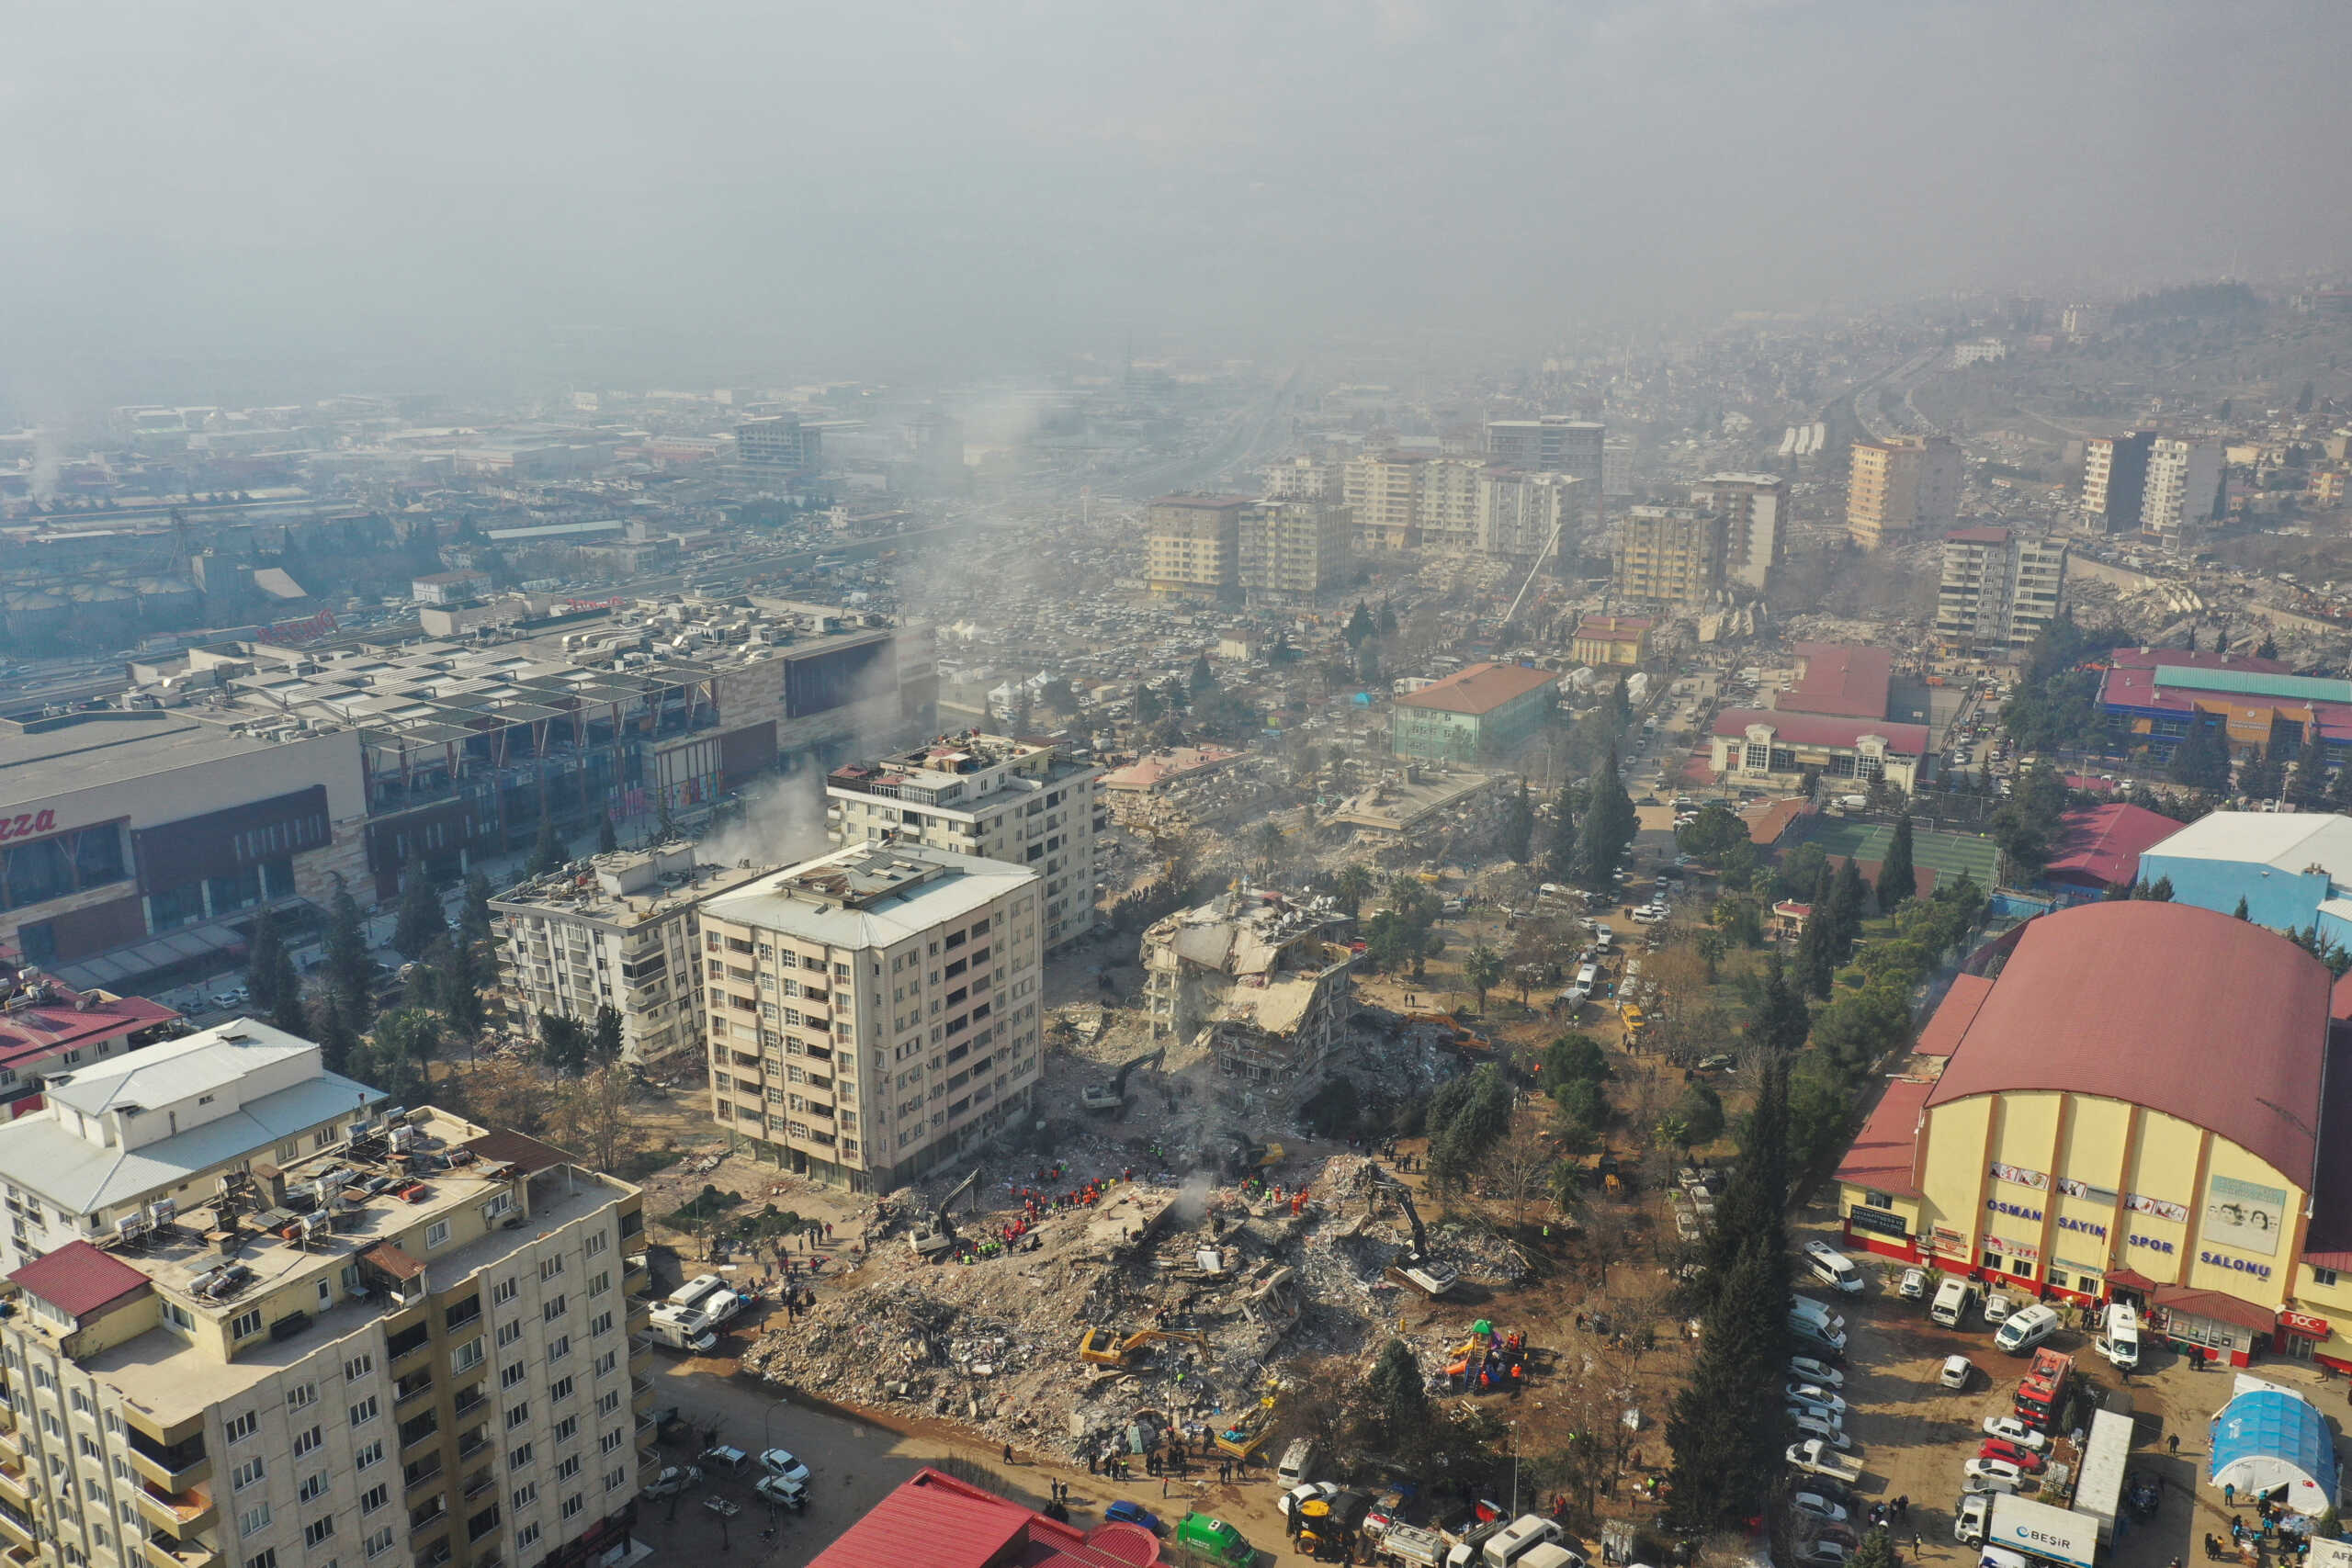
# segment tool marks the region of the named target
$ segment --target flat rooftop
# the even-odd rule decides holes
[[[1036,873],[1009,863],[918,846],[875,843],[855,845],[763,877],[707,903],[704,912],[712,919],[758,927],[842,948],[888,947],[978,908],[1022,886],[1038,882]]]
[[[660,852],[615,852],[590,858],[590,872],[555,871],[511,887],[490,900],[492,910],[533,913],[593,920],[625,928],[655,920],[712,895],[729,891],[776,868],[694,863],[690,849],[666,857]],[[665,857],[681,863],[676,870],[662,867]]]
[[[122,780],[151,776],[266,749],[267,743],[244,738],[181,712],[106,709],[25,722],[0,719],[0,790],[17,799],[63,793]]]

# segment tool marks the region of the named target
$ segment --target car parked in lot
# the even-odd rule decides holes
[[[1787,1412],[1789,1421],[1800,1438],[1814,1438],[1840,1450],[1849,1450],[1852,1443],[1838,1422],[1806,1413],[1795,1407],[1790,1407]]]
[[[2006,1482],[2013,1488],[2022,1481],[2024,1472],[2018,1464],[2006,1460],[1980,1455],[1967,1461],[1963,1466],[1963,1476],[1966,1481]]]
[[[1849,1517],[1847,1509],[1816,1492],[1802,1491],[1792,1496],[1792,1506],[1799,1515],[1831,1523],[1845,1523]]]
[[[1902,1299],[1909,1301],[1920,1301],[1926,1298],[1928,1292],[1928,1277],[1925,1270],[1915,1268],[1904,1270],[1898,1285],[1898,1294]]]
[[[1986,1438],[1981,1443],[1978,1454],[1979,1459],[1998,1461],[2011,1464],[2026,1474],[2040,1474],[2047,1466],[2048,1461],[2042,1454],[1998,1438]]]
[[[1983,1304],[1982,1314],[1988,1326],[1996,1326],[2007,1318],[2016,1309],[2016,1303],[2007,1295],[1996,1292],[1987,1295]]]
[[[803,1486],[807,1485],[810,1478],[809,1468],[786,1449],[776,1448],[764,1450],[759,1457],[760,1466],[766,1474],[783,1479]]]
[[[690,1466],[670,1466],[664,1468],[641,1489],[641,1495],[650,1499],[658,1499],[674,1495],[703,1481],[702,1473],[697,1468]]]
[[[2044,1434],[2012,1416],[1987,1417],[1982,1422],[1982,1430],[1986,1437],[2011,1443],[2030,1452],[2040,1453],[2046,1450],[2049,1440]]]
[[[1975,1370],[1973,1363],[1965,1355],[1954,1354],[1945,1359],[1939,1371],[1939,1382],[1943,1388],[1964,1391],[1970,1386]]]
[[[762,1476],[754,1487],[755,1495],[768,1503],[797,1511],[805,1509],[807,1503],[807,1490],[805,1485],[777,1475]]]
[[[1841,1419],[1847,1408],[1846,1402],[1838,1394],[1819,1385],[1792,1381],[1784,1389],[1785,1398],[1802,1407],[1828,1414]]]
[[[1164,1532],[1162,1521],[1144,1506],[1131,1500],[1123,1499],[1113,1503],[1103,1510],[1106,1521],[1125,1522],[1140,1526],[1157,1537]]]
[[[1851,1559],[1848,1549],[1840,1543],[1827,1540],[1818,1540],[1799,1546],[1794,1552],[1794,1561],[1804,1568],[1846,1568]]]
[[[1792,1377],[1830,1389],[1842,1389],[1843,1374],[1839,1369],[1810,1357],[1793,1356],[1789,1359],[1788,1370]]]

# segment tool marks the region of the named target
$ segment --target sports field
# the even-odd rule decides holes
[[[1988,892],[1996,883],[1998,847],[1989,839],[1960,834],[1921,831],[1914,834],[1914,864],[1920,873],[1932,871],[1938,882],[1965,874]],[[1806,838],[1832,856],[1849,857],[1860,862],[1866,874],[1874,874],[1893,839],[1892,826],[1816,817]],[[1922,876],[1923,889],[1931,884]]]

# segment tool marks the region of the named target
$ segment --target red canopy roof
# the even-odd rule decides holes
[[[1892,1081],[1838,1167],[1836,1177],[1838,1181],[1907,1197],[1921,1196],[1914,1173],[1917,1140],[1922,1110],[1934,1083],[1928,1080],[1899,1079]]]
[[[1090,1533],[1046,1517],[1019,1504],[925,1467],[898,1487],[815,1558],[809,1568],[1151,1568],[1162,1562],[1158,1540],[1139,1526],[1108,1522]]]
[[[76,1238],[8,1275],[10,1281],[77,1320],[87,1318],[111,1304],[150,1287],[147,1276],[87,1242]]]
[[[2179,821],[2137,806],[2118,803],[2065,812],[2062,818],[2063,830],[2056,852],[2044,870],[2049,880],[2096,884],[2102,887],[2136,882],[2140,854],[2181,829]]]

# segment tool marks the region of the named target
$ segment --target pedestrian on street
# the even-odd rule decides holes
[[[2169,1454],[2177,1457],[2179,1448],[2179,1438],[2177,1433],[2167,1434],[2167,1446]]]
[[[1010,1464],[1012,1461],[1012,1449],[1008,1441],[1002,1445],[1002,1461]]]

